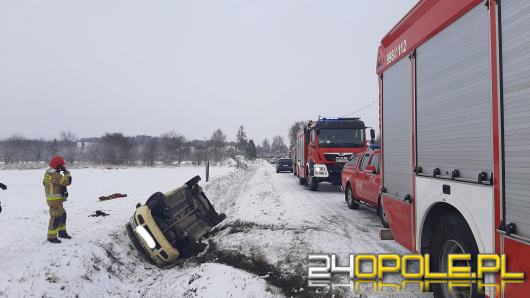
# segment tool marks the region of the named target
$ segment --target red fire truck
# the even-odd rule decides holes
[[[320,182],[329,182],[335,185],[341,185],[341,172],[344,164],[351,155],[365,151],[367,147],[365,133],[365,123],[358,118],[320,118],[316,121],[310,121],[298,134],[295,149],[295,171],[299,179],[300,184],[308,186],[311,191],[316,191]]]
[[[377,72],[379,78],[381,131],[382,135],[382,194],[383,206],[395,240],[412,251],[430,254],[433,270],[443,272],[447,270],[447,255],[451,253],[495,253],[507,255],[509,272],[524,272],[526,278],[530,273],[530,0],[421,0],[382,40],[378,51]],[[530,281],[519,284],[507,284],[502,297],[529,297]],[[441,287],[434,289],[436,296],[448,296],[447,288]],[[477,291],[472,287],[462,296],[473,296]],[[488,291],[487,296],[495,296],[495,292]],[[476,263],[473,259],[470,265],[476,269]]]

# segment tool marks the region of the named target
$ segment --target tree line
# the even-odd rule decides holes
[[[206,161],[220,162],[228,158],[234,158],[239,154],[251,159],[258,157],[268,157],[286,154],[288,150],[281,136],[274,137],[271,144],[267,138],[260,145],[256,145],[253,139],[249,139],[244,127],[240,126],[234,141],[228,141],[225,133],[220,129],[215,129],[209,139],[199,140],[189,140],[181,134],[174,131],[170,131],[158,136],[139,135],[135,136],[127,136],[121,133],[106,133],[100,137],[88,138],[79,138],[71,131],[62,131],[57,138],[49,139],[31,139],[17,134],[4,139],[0,140],[0,161],[9,164],[15,164],[33,162],[37,163],[49,161],[50,157],[56,155],[62,155],[70,165],[78,162],[98,164],[119,165],[139,165],[152,166],[156,164],[177,165],[185,161],[200,164]]]

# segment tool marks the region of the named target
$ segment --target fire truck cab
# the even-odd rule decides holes
[[[430,254],[432,271],[448,272],[447,255],[457,253],[472,254],[471,267],[476,273],[476,254],[481,253],[507,254],[508,261],[507,270],[513,272],[523,272],[527,278],[530,274],[530,36],[530,0],[451,0],[439,1],[421,0],[382,40],[379,48],[376,71],[379,78],[382,160],[382,202],[394,239],[411,251]],[[500,293],[501,297],[528,297],[530,282],[505,285]],[[480,292],[475,284],[457,295],[464,297],[475,297]],[[451,297],[446,285],[434,287],[435,297]],[[493,288],[485,288],[486,294],[491,297],[499,297]],[[495,282],[496,276],[487,276],[486,283]]]
[[[320,118],[316,121],[311,121],[299,132],[296,144],[296,158],[295,162],[296,172],[299,178],[300,184],[305,184],[310,190],[314,191],[318,190],[319,183],[324,182],[329,182],[335,185],[340,185],[342,168],[351,155],[366,151],[367,146],[365,132],[365,123],[358,118]]]

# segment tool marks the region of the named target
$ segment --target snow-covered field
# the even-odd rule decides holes
[[[238,169],[226,167],[211,167],[211,182],[202,183],[206,193],[218,211],[226,213],[228,218],[209,233],[207,251],[177,267],[163,270],[142,261],[132,248],[124,231],[124,225],[132,214],[137,202],[144,202],[150,194],[175,188],[194,175],[203,175],[205,169],[195,167],[124,169],[115,170],[99,169],[72,170],[73,184],[69,189],[70,199],[64,204],[68,214],[68,230],[75,237],[58,245],[45,242],[48,218],[48,212],[41,183],[43,170],[14,170],[0,171],[0,181],[8,185],[9,189],[0,195],[4,210],[0,215],[0,297],[236,297],[331,296],[325,288],[307,288],[307,254],[312,253],[337,253],[344,260],[348,254],[367,253],[405,253],[395,242],[378,240],[378,232],[381,227],[375,212],[367,208],[354,211],[348,209],[338,187],[322,184],[319,192],[310,192],[298,184],[294,176],[288,173],[276,174],[270,164],[258,162],[248,169]],[[343,289],[333,293],[339,296],[367,296],[386,297],[390,293],[355,293]],[[99,203],[98,197],[116,192],[128,193],[128,197]],[[103,210],[111,215],[106,217],[88,217],[96,210]],[[414,297],[420,294],[408,292],[392,294],[401,297]]]

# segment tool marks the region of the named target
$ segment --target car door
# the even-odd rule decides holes
[[[364,185],[365,199],[370,205],[377,206],[378,200],[380,180],[379,177],[379,154],[373,153],[368,164],[375,167],[376,171],[375,173],[371,172],[365,171],[366,181],[365,179]]]
[[[370,159],[370,155],[368,154],[363,154],[362,156],[362,160],[360,160],[358,170],[357,168],[356,174],[354,178],[355,182],[355,195],[357,199],[364,200],[366,195],[365,192],[365,185],[367,177],[366,173],[365,172],[366,165],[367,165]]]

